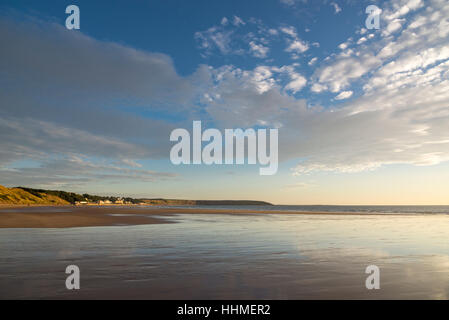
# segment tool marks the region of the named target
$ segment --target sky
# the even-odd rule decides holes
[[[106,195],[200,199],[242,199],[263,200],[278,204],[416,204],[449,205],[449,2],[445,0],[395,0],[391,1],[337,0],[154,1],[150,0],[118,1],[43,1],[3,0],[0,6],[0,159],[0,185],[25,186]],[[170,162],[170,133],[177,127],[191,131],[193,120],[201,120],[205,128],[277,128],[279,133],[279,169],[275,175],[261,177],[258,165],[175,165]],[[80,8],[80,30],[67,30],[65,8],[72,3]],[[379,29],[367,29],[365,23],[369,4],[381,8]]]

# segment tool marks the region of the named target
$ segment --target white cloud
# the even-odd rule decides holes
[[[367,38],[365,37],[361,37],[357,42],[358,46],[359,45],[367,41]]]
[[[406,15],[411,11],[417,10],[423,6],[424,6],[424,2],[421,0],[410,0],[406,1],[396,2],[394,5],[394,9],[389,12],[386,13],[386,19],[389,20],[394,20],[401,17]],[[401,3],[403,3],[402,7]]]
[[[344,91],[342,92],[335,97],[335,100],[341,100],[346,99],[352,96],[353,94],[353,92],[351,91]]]
[[[308,63],[309,66],[311,66],[315,64],[318,59],[319,58],[315,57],[311,59]]]
[[[239,26],[247,24],[240,18],[241,17],[235,16],[233,18],[233,25],[238,27]]]
[[[295,174],[305,174],[319,171],[338,172],[357,172],[365,170],[375,170],[382,166],[392,164],[431,165],[449,160],[449,135],[447,131],[449,124],[449,61],[447,57],[448,39],[447,21],[449,16],[449,3],[434,0],[431,7],[418,13],[425,18],[413,17],[396,34],[396,38],[377,37],[361,46],[345,49],[354,51],[351,55],[334,55],[317,70],[310,84],[312,92],[318,93],[329,90],[336,93],[336,99],[353,97],[352,83],[356,81],[365,87],[361,95],[353,98],[339,108],[315,106],[309,107],[306,100],[296,99],[282,93],[290,92],[277,81],[277,70],[270,68],[259,80],[263,85],[264,90],[258,90],[259,83],[232,77],[217,86],[221,99],[210,106],[208,110],[214,119],[219,119],[227,124],[252,125],[256,118],[268,125],[279,124],[282,128],[282,138],[280,142],[280,155],[283,160],[304,158],[294,169]],[[287,35],[295,38],[295,29],[287,29]],[[437,11],[442,12],[438,19],[434,18]],[[365,33],[365,38],[371,37]]]
[[[251,53],[252,51],[253,56],[260,58],[266,58],[269,51],[269,48],[260,44],[257,44],[253,41],[252,40],[249,44]]]
[[[327,86],[319,84],[320,83],[314,83],[311,88],[311,91],[317,93],[323,92],[323,91],[327,90]]]
[[[325,84],[329,87],[331,92],[338,92],[350,85],[351,81],[359,78],[381,64],[381,60],[375,56],[373,52],[367,52],[357,57],[341,57],[334,63],[330,65],[322,67],[315,71],[315,75],[320,83]]]
[[[357,43],[364,46],[349,49],[350,41],[343,43],[338,47],[345,51],[328,59],[326,64],[317,69],[314,74],[315,82],[325,85],[333,92],[339,92],[346,89],[356,80],[363,76],[368,79],[373,76],[373,80],[369,80],[365,87],[368,89],[383,81],[392,81],[387,79],[381,80],[380,74],[374,74],[377,69],[385,70],[385,63],[390,63],[388,68],[395,67],[391,70],[401,69],[405,72],[413,60],[412,56],[420,57],[421,53],[425,52],[429,61],[436,59],[431,53],[441,47],[447,46],[448,42],[444,40],[449,36],[449,20],[445,16],[449,10],[447,3],[436,0],[431,1],[431,5],[424,11],[420,11],[414,16],[408,18],[411,22],[407,25],[406,21],[398,19],[422,7],[422,3],[418,1],[401,1],[397,0],[385,9],[385,14],[390,20],[383,32],[384,37],[379,37],[374,41],[367,42],[367,39],[374,39],[374,33],[361,37]],[[407,4],[408,11],[402,8]],[[433,18],[436,14],[440,18]],[[393,38],[393,34],[398,36]]]
[[[291,52],[302,53],[308,50],[309,48],[309,46],[304,42],[298,39],[299,40],[296,40],[292,41],[286,49],[287,52]]]
[[[402,24],[406,21],[403,19],[395,19],[391,21],[390,21],[385,29],[383,29],[382,34],[385,36],[387,36],[398,31],[402,28]]]
[[[288,26],[290,27],[282,27],[280,28],[281,32],[282,32],[290,36],[295,39],[296,37],[297,39],[297,34],[296,29],[292,26]]]
[[[306,85],[307,81],[304,77],[298,74],[293,74],[292,76],[291,74],[292,80],[292,81],[287,84],[285,88],[285,90],[290,91],[293,93],[297,93],[299,91]]]
[[[338,47],[342,50],[344,50],[348,47],[348,43],[346,41],[345,43],[341,43]]]
[[[284,41],[286,45],[285,51],[290,53],[292,59],[299,59],[310,47],[309,43],[300,39],[297,32],[296,28],[292,26],[283,26],[275,28],[266,26],[260,19],[250,18],[247,25],[240,17],[234,16],[232,23],[224,16],[219,25],[213,26],[206,30],[195,32],[194,37],[202,51],[202,56],[207,57],[217,52],[223,55],[227,55],[231,54],[240,55],[249,54],[258,58],[266,58],[273,42],[278,41]],[[313,42],[311,46],[318,47],[320,46],[318,42]]]
[[[281,26],[280,31],[289,36],[290,36],[290,39],[287,39],[287,48],[284,50],[287,52],[291,52],[292,54],[292,58],[294,59],[298,59],[300,54],[308,50],[309,46],[307,42],[301,40],[298,36],[296,30],[293,26],[289,26],[287,27],[282,27]]]
[[[228,31],[217,27],[212,27],[207,30],[202,32],[196,32],[194,36],[196,40],[200,43],[200,47],[209,53],[216,47],[222,54],[227,54],[231,52],[231,37],[233,33],[232,31]]]
[[[365,28],[361,28],[357,33],[361,35],[364,35],[368,30]]]
[[[340,13],[342,10],[340,6],[335,2],[331,2],[330,4],[334,7],[335,13],[336,14]]]

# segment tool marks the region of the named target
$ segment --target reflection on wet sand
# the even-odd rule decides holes
[[[245,215],[181,214],[163,218],[180,223],[131,226],[58,229],[0,229],[0,298],[51,298],[74,299],[88,298],[191,299],[439,299],[449,299],[449,215],[384,216],[320,215],[283,215],[279,214]],[[69,291],[65,289],[65,266],[75,264],[81,268],[81,291]],[[367,290],[365,286],[365,267],[372,264],[379,266],[381,271],[381,290]]]

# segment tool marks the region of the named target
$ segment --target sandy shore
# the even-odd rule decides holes
[[[268,214],[237,210],[234,206],[224,210],[201,207],[191,209],[167,207],[136,207],[75,208],[73,214],[68,216],[71,207],[25,208],[19,210],[12,208],[0,210],[0,217],[20,213],[19,219],[31,220],[20,211],[26,210],[33,215],[52,213],[42,219],[53,222],[55,216],[60,215],[65,219],[88,214],[88,218],[108,219],[110,213],[125,215],[112,217],[117,220],[100,220],[101,224],[135,223],[128,218],[139,217],[182,222],[135,227],[121,227],[45,229],[1,229],[0,235],[0,299],[201,299],[254,299],[447,299],[449,295],[449,247],[444,245],[449,236],[449,218],[446,214],[434,215],[363,215],[346,214],[342,215],[290,213]],[[81,271],[81,290],[67,290],[65,286],[67,265],[78,265]],[[381,290],[367,290],[365,284],[367,276],[366,267],[373,264],[381,267]],[[271,208],[262,207],[265,213]]]
[[[197,208],[183,208],[169,207],[165,208],[157,207],[94,207],[90,206],[82,207],[66,206],[44,207],[20,207],[4,206],[0,208],[0,228],[59,228],[82,227],[105,226],[132,225],[170,223],[164,216],[169,216],[175,214],[302,214],[325,215],[358,215],[363,213],[315,212],[288,212],[284,211],[258,210],[217,209]]]
[[[119,207],[115,208],[103,207],[76,207],[72,206],[68,207],[59,206],[57,207],[16,207],[0,208],[0,228],[59,228],[82,227],[105,226],[130,225],[166,223],[169,222],[156,215],[163,215],[169,214],[156,210],[143,210],[131,208],[125,208]]]

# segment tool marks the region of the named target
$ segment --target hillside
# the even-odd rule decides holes
[[[171,199],[140,199],[139,201],[146,204],[153,205],[158,205],[181,206],[194,206],[196,205],[209,206],[238,205],[273,205],[270,203],[262,201],[244,200],[193,200]]]
[[[101,202],[110,201],[106,204],[118,203],[116,201],[120,199],[120,204],[140,204],[166,206],[184,206],[207,205],[211,206],[216,205],[271,205],[270,203],[262,201],[242,200],[194,200],[172,199],[147,199],[121,198],[110,196],[101,196],[86,194],[79,194],[71,192],[54,190],[35,189],[26,187],[8,188],[0,186],[0,205],[64,205],[75,204],[81,202],[88,204],[100,204]]]
[[[38,193],[32,194],[20,188],[7,188],[0,185],[0,204],[13,205],[66,205],[70,204],[70,203],[54,195],[49,194],[45,193]]]

